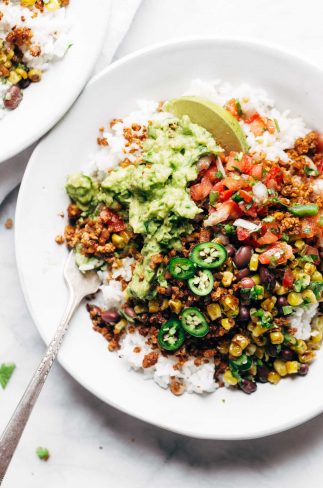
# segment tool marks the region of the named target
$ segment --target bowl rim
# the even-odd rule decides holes
[[[323,69],[287,49],[282,49],[274,44],[263,42],[250,38],[245,38],[211,35],[213,36],[196,36],[182,37],[157,43],[150,46],[141,48],[112,63],[91,78],[84,88],[82,95],[86,93],[87,88],[93,85],[99,80],[130,61],[144,57],[149,54],[164,51],[170,48],[174,49],[183,46],[212,43],[217,43],[243,45],[248,48],[261,52],[266,52],[274,54],[282,59],[291,59],[314,71],[323,78]],[[77,381],[79,385],[86,389],[103,402],[124,413],[156,427],[188,437],[209,440],[246,440],[267,437],[296,427],[308,421],[323,412],[323,403],[312,408],[305,414],[300,414],[289,421],[280,424],[275,428],[267,428],[246,434],[238,434],[227,433],[229,435],[199,434],[188,429],[170,427],[164,422],[147,419],[138,412],[133,412],[131,408],[125,405],[120,405],[112,400],[108,401],[106,397],[95,389],[92,385],[80,377],[76,369],[72,371],[59,355],[57,359],[67,373]],[[16,228],[15,239],[15,254],[19,279],[26,304],[33,322],[38,332],[47,346],[49,341],[45,339],[44,335],[38,327],[32,305],[29,299],[22,271],[19,240],[19,220],[23,219],[22,203],[29,174],[38,154],[39,148],[39,143],[31,155],[19,191],[15,215]],[[51,134],[48,132],[47,137]]]

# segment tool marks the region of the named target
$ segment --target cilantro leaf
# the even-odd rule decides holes
[[[0,383],[3,389],[5,389],[11,377],[16,366],[14,363],[2,363],[0,367]]]
[[[48,449],[43,447],[39,447],[36,449],[36,453],[40,460],[48,461],[50,455]]]

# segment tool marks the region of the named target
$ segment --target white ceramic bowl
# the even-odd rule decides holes
[[[106,32],[110,6],[110,0],[91,0],[91,2],[81,1],[72,1],[67,10],[67,18],[72,27],[71,32],[73,44],[63,59],[52,64],[44,75],[41,83],[33,84],[25,91],[23,100],[17,109],[7,113],[0,123],[1,142],[0,147],[0,163],[17,154],[38,139],[52,127],[73,103],[90,76],[101,47]]]
[[[68,202],[64,189],[66,174],[78,171],[87,160],[88,154],[96,149],[97,129],[113,118],[125,115],[135,107],[135,100],[141,98],[162,100],[182,94],[192,78],[212,79],[219,78],[237,83],[246,81],[263,87],[275,98],[280,108],[288,108],[304,117],[309,126],[318,129],[323,129],[323,73],[315,67],[285,52],[250,42],[231,40],[196,39],[175,42],[140,51],[119,61],[95,77],[88,85],[70,112],[38,146],[31,159],[20,190],[16,219],[16,249],[21,282],[30,312],[43,339],[48,343],[56,328],[67,299],[67,293],[62,276],[62,269],[67,250],[54,243],[54,237],[62,231],[64,222],[57,212],[65,209]],[[80,307],[73,320],[71,328],[59,356],[59,361],[73,377],[102,400],[129,414],[161,427],[194,437],[217,439],[238,439],[258,437],[287,429],[304,421],[323,411],[323,359],[320,354],[307,377],[283,380],[279,385],[259,385],[257,392],[250,396],[223,388],[208,396],[186,394],[181,397],[176,397],[134,372],[129,372],[118,356],[107,351],[107,342],[98,334],[93,332],[85,307]]]

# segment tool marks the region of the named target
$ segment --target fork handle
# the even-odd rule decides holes
[[[71,293],[70,298],[65,311],[56,332],[45,353],[40,363],[15,410],[0,439],[0,486],[2,482],[20,439],[31,413],[59,350],[64,337],[68,329],[70,320],[77,306],[79,305],[81,298]]]

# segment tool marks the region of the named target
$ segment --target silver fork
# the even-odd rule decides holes
[[[98,290],[100,283],[99,277],[96,272],[90,271],[85,274],[81,273],[76,266],[73,252],[71,252],[66,261],[64,268],[64,277],[69,290],[69,300],[66,308],[58,328],[28,386],[0,439],[0,486],[2,482],[28,420],[53,363],[56,357],[68,328],[72,315],[84,297],[94,293]]]

